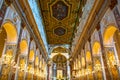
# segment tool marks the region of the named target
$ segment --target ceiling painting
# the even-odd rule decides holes
[[[52,45],[56,45],[60,44],[62,45],[67,44],[71,44],[73,38],[74,30],[76,22],[76,18],[77,20],[79,16],[78,13],[82,10],[78,7],[81,6],[80,3],[81,0],[39,0],[41,12],[42,13],[43,23],[44,23],[47,37],[48,44]]]

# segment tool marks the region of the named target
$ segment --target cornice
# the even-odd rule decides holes
[[[90,34],[88,34],[88,31],[91,29],[92,32],[93,28],[92,30],[91,27],[92,29],[93,25],[95,30],[94,22],[95,24],[95,18],[97,18],[97,24],[100,20],[98,17],[98,15],[104,15],[100,12],[102,10],[100,9],[101,7],[104,12],[103,12],[104,14],[106,10],[106,6],[109,6],[106,4],[109,4],[109,0],[96,0],[92,9],[88,18],[88,20],[87,20],[83,30],[80,37],[79,36],[78,42],[75,47],[74,50],[74,54],[73,52],[71,56],[74,57],[75,57],[75,55],[79,53],[80,49],[79,51],[80,47],[84,47],[80,45],[82,44],[85,42],[85,39],[88,39],[86,37],[90,38],[88,37],[92,34],[90,31]],[[106,5],[103,6],[104,3]],[[102,5],[104,8],[103,10]],[[101,16],[100,16],[101,18],[103,17]],[[105,3],[106,2],[108,3]],[[102,14],[100,14],[100,13],[101,13]],[[83,40],[83,39],[84,39],[84,40]]]
[[[45,53],[43,55],[45,57],[46,60],[48,58],[47,52],[44,45],[43,40],[42,39],[30,7],[27,0],[20,0],[18,1],[16,0],[16,1],[15,0],[13,4],[15,5],[15,8],[17,8],[20,16],[22,16],[22,17],[26,17],[26,18],[30,26],[28,26],[29,27],[29,32],[32,33],[31,35],[33,35],[35,39],[37,45],[37,44],[39,49],[41,49],[40,51],[41,51],[42,53]],[[21,8],[22,11],[21,12],[19,8]],[[20,5],[17,4],[18,2]],[[27,27],[27,26],[26,26]],[[39,44],[40,44],[40,45]],[[42,48],[42,49],[41,48]],[[43,52],[42,51],[43,51]]]

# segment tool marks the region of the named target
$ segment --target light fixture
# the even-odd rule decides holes
[[[87,68],[85,74],[88,75],[92,73],[91,71],[92,70],[88,68],[88,70]]]
[[[94,69],[96,72],[99,71],[101,71],[102,67],[101,68],[101,64],[95,64]]]

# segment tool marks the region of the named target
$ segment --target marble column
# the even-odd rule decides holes
[[[94,67],[93,58],[92,48],[91,43],[91,38],[90,40],[91,36],[89,39],[89,45],[90,43],[89,47],[90,45],[90,50],[92,63],[92,71],[94,71]],[[95,74],[93,73],[92,72],[93,78],[95,80]]]
[[[50,80],[50,64],[48,64],[47,67],[47,80]]]
[[[18,57],[19,59],[20,49],[20,42],[22,35],[23,28],[25,27],[25,25],[22,21],[21,25],[22,27],[20,27],[20,31],[18,41],[17,45],[17,49],[16,53],[17,53],[15,57],[16,66],[16,70],[15,74],[11,75],[13,76],[14,75],[15,76],[15,80],[17,80],[18,68],[18,64],[19,60]]]
[[[101,52],[103,53],[101,53],[103,61],[104,69],[105,70],[104,75],[108,80],[112,79],[112,78],[108,69],[107,61],[106,56],[105,49],[104,48],[102,35],[100,28],[100,24],[98,24],[97,29],[99,35],[101,47]]]
[[[67,74],[68,80],[70,80],[70,71],[71,73],[70,68],[69,61],[67,61]]]

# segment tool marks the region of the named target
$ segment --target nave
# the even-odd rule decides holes
[[[120,80],[120,0],[0,0],[0,80]]]

